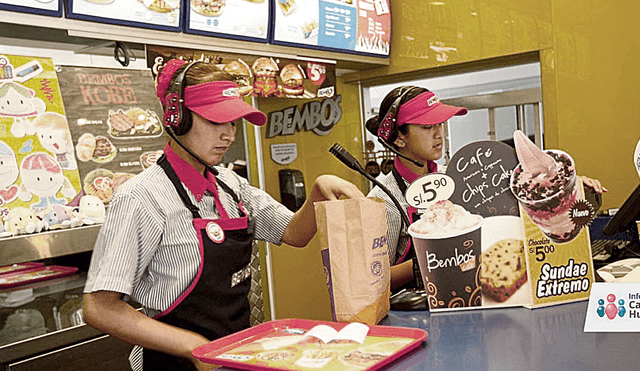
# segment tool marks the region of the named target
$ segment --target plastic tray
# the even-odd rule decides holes
[[[392,362],[421,345],[429,334],[421,329],[386,326],[371,326],[363,344],[324,343],[320,341],[289,344],[282,347],[265,348],[261,341],[298,335],[299,340],[306,331],[318,325],[327,325],[338,331],[349,323],[329,322],[300,319],[284,319],[264,323],[213,341],[194,349],[193,356],[204,362],[244,370],[333,370],[337,369],[360,370],[376,370]],[[307,354],[305,362],[310,360],[309,356],[317,353],[305,353],[311,347],[312,352],[324,350],[326,354],[333,354],[333,358],[322,365],[304,366],[297,363]],[[347,358],[353,359],[353,352],[366,358],[374,359],[361,364],[345,363]],[[386,344],[396,343],[396,350],[380,351],[386,337],[391,338]],[[261,357],[265,353],[284,359],[277,360]],[[315,339],[310,336],[305,339]]]
[[[78,271],[78,268],[72,267],[58,266],[52,265],[54,266],[41,266],[14,272],[7,274],[0,275],[0,289],[4,289],[31,284],[37,282],[49,280],[67,276],[74,274]]]
[[[44,266],[44,264],[39,262],[26,262],[24,263],[19,263],[0,267],[0,277],[8,274],[12,274],[21,271],[33,269],[35,268],[39,268]]]

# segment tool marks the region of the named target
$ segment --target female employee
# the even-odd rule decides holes
[[[113,336],[143,347],[144,370],[207,369],[213,368],[193,358],[191,352],[196,347],[249,326],[249,307],[247,295],[250,286],[249,267],[252,240],[256,239],[277,244],[284,242],[294,246],[305,246],[316,232],[313,202],[344,198],[365,197],[355,185],[334,176],[324,175],[317,178],[307,200],[295,214],[262,191],[253,187],[229,169],[211,166],[219,163],[235,138],[235,121],[242,117],[256,125],[265,124],[266,116],[243,101],[231,76],[212,65],[199,62],[186,64],[172,59],[158,77],[158,94],[165,107],[165,126],[171,138],[158,162],[121,186],[110,202],[110,209],[95,246],[85,288],[83,311],[85,320],[88,324]],[[143,306],[143,315],[126,302],[129,298]],[[138,370],[139,360],[131,363]]]
[[[442,104],[434,93],[424,88],[413,86],[403,86],[390,91],[382,101],[379,108],[380,116],[374,116],[366,122],[367,130],[378,137],[386,147],[396,153],[394,169],[382,178],[377,180],[387,187],[401,205],[409,220],[413,223],[413,214],[416,210],[410,207],[404,196],[409,184],[423,175],[439,171],[435,160],[441,158],[444,138],[442,123],[457,115],[465,115],[468,109]],[[374,187],[368,195],[383,198],[387,205],[388,243],[391,268],[391,285],[394,292],[405,285],[410,286],[414,283],[414,268],[411,257],[411,240],[407,232],[407,226],[402,226],[400,212],[386,194],[378,187]],[[581,177],[584,183],[592,188],[598,193],[606,192],[598,180]]]

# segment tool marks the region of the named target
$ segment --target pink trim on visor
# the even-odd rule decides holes
[[[194,112],[210,121],[218,123],[225,123],[232,122],[238,119],[243,118],[256,125],[260,126],[266,123],[266,115],[260,111],[243,101],[240,95],[238,85],[230,81],[215,81],[186,87],[184,95],[185,106]]]
[[[428,91],[419,95],[402,105],[400,107],[398,112],[396,126],[401,126],[405,124],[434,125],[442,123],[457,115],[458,116],[465,115],[468,109],[459,107],[442,104],[434,92]]]

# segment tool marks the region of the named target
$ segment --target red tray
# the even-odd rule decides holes
[[[193,350],[192,355],[203,362],[244,370],[313,370],[317,371],[328,370],[376,370],[390,363],[421,345],[429,334],[421,329],[386,326],[371,326],[363,344],[353,343],[324,343],[312,337],[305,337],[305,341],[300,341],[305,332],[318,325],[327,325],[339,331],[349,323],[329,322],[300,319],[285,319],[267,322],[212,341]],[[285,344],[280,347],[272,345],[278,343]],[[309,367],[310,362],[320,361]],[[265,345],[270,342],[270,347]]]
[[[26,262],[24,263],[18,263],[10,265],[8,265],[0,267],[0,276],[30,269],[42,267],[44,266],[44,264],[39,262]]]
[[[52,265],[54,266],[41,266],[14,272],[6,274],[0,275],[0,289],[5,289],[30,284],[37,282],[63,277],[75,274],[79,269],[74,267],[58,266]]]

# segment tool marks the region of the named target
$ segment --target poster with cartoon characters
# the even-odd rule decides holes
[[[83,67],[57,66],[58,76],[69,123],[70,139],[73,143],[84,194],[95,196],[107,204],[115,190],[126,181],[156,162],[162,153],[166,140],[163,135],[162,118],[163,112],[155,91],[154,81],[150,70],[131,70]]]
[[[0,55],[0,211],[4,221],[0,233],[4,233],[6,228],[13,234],[38,232],[43,228],[42,219],[55,207],[62,208],[60,212],[68,212],[63,207],[76,197],[80,190],[80,181],[72,143],[56,73],[51,59],[8,55]]]

